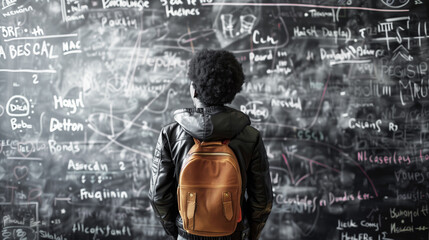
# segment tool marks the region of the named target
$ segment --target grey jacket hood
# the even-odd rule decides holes
[[[205,141],[214,141],[218,140],[231,139],[243,130],[248,125],[250,125],[250,120],[248,116],[240,111],[224,106],[211,106],[213,107],[201,108],[187,108],[178,110],[174,112],[174,118],[184,129],[187,133],[196,138]]]

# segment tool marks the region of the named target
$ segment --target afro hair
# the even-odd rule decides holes
[[[241,91],[245,76],[241,65],[232,53],[224,50],[210,50],[204,49],[196,54],[189,63],[188,76],[191,81],[197,93],[197,97],[204,105],[209,106],[223,105],[229,103],[231,103],[237,93]]]

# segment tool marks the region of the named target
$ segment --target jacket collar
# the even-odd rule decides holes
[[[242,131],[245,126],[250,125],[250,121],[248,116],[240,111],[226,106],[212,106],[204,108],[188,108],[180,109],[174,112],[174,118],[184,129],[187,133],[196,138],[204,141],[208,140],[213,141],[217,140],[230,139]]]

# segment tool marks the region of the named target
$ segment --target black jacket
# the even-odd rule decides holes
[[[242,212],[243,220],[237,227],[237,234],[249,226],[250,239],[258,239],[272,208],[272,188],[266,151],[262,140],[259,131],[250,126],[250,121],[248,116],[241,112],[228,107],[218,106],[198,109],[193,108],[177,110],[174,115],[175,122],[162,128],[155,150],[152,165],[152,175],[150,185],[149,196],[152,206],[168,235],[177,236],[179,227],[183,233],[182,222],[177,207],[176,193],[179,175],[182,163],[188,151],[194,144],[192,136],[200,140],[209,141],[231,139],[229,146],[234,152],[239,162],[242,178]]]

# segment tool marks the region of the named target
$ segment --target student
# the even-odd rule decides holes
[[[201,50],[191,59],[188,71],[188,76],[191,81],[190,86],[190,93],[195,107],[178,110],[174,113],[175,122],[162,128],[156,147],[153,158],[149,197],[155,213],[160,220],[167,234],[177,239],[248,239],[258,239],[272,209],[272,188],[266,151],[259,131],[250,126],[250,120],[246,114],[226,106],[227,103],[231,103],[237,93],[241,91],[245,79],[241,65],[232,53],[222,50]],[[235,154],[239,164],[242,180],[241,207],[242,219],[238,224],[234,233],[224,237],[202,237],[190,234],[184,230],[182,220],[178,211],[177,196],[178,181],[182,164],[189,150],[194,144],[193,138],[203,141],[230,140],[229,146]]]

